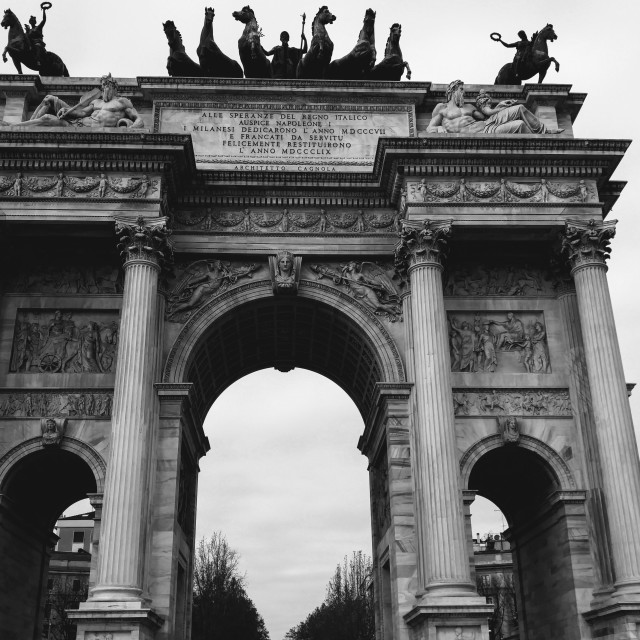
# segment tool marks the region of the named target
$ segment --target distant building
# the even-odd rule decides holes
[[[482,539],[479,534],[473,540],[473,546],[478,593],[486,597],[488,602],[494,604],[495,609],[489,625],[491,640],[519,640],[516,595],[511,548],[509,542],[500,535],[488,534]]]
[[[70,640],[75,637],[75,624],[71,622],[63,612],[67,609],[77,609],[80,602],[87,600],[91,562],[91,548],[94,525],[94,512],[60,518],[56,523],[55,530],[58,540],[50,560],[47,587],[48,591],[43,628],[43,637],[52,640]]]

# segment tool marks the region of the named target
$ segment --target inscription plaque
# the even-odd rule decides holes
[[[313,104],[307,105],[261,104],[193,103],[160,102],[156,104],[154,129],[161,133],[191,133],[198,168],[208,170],[320,172],[359,172],[372,170],[378,139],[382,137],[406,137],[415,135],[414,107],[410,105],[353,105]]]

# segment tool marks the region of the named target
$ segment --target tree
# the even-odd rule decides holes
[[[221,532],[214,532],[209,539],[201,539],[196,550],[194,572],[193,615],[192,640],[269,640],[269,635],[263,620],[245,590],[246,577],[239,573],[239,554],[229,546],[225,537]]]
[[[334,574],[327,586],[327,594],[323,603],[308,615],[306,619],[287,633],[286,640],[373,640],[375,636],[374,607],[372,594],[369,588],[372,568],[370,558],[359,551],[353,553],[350,559],[345,556],[342,566],[338,565]]]
[[[46,637],[51,640],[76,640],[76,622],[69,618],[67,610],[78,609],[80,603],[85,601],[88,596],[88,586],[86,582],[69,577],[55,578],[48,594],[45,609],[45,617],[47,622]]]
[[[498,573],[500,574],[477,575],[477,586],[478,594],[490,598],[494,606],[494,610],[489,622],[491,640],[500,640],[511,633],[518,625],[517,607],[514,578],[512,573]]]

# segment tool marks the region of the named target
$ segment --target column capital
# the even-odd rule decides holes
[[[395,249],[395,263],[397,271],[401,274],[407,274],[412,267],[419,265],[434,265],[442,268],[447,251],[447,243],[452,231],[452,220],[444,221],[433,221],[426,219],[421,222],[402,221],[402,228],[399,234],[400,240]]]
[[[611,240],[615,235],[616,220],[599,222],[594,219],[587,221],[571,219],[566,221],[565,229],[561,237],[561,252],[568,262],[572,272],[581,267],[589,265],[598,266],[604,266],[611,251],[609,245]]]
[[[172,232],[167,227],[167,217],[149,219],[139,216],[135,221],[130,218],[120,217],[116,218],[115,222],[118,239],[118,247],[125,267],[135,262],[142,262],[151,263],[160,268],[167,266],[173,261],[173,248],[168,239]]]

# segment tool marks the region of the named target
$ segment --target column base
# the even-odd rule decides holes
[[[601,640],[637,640],[640,632],[640,601],[617,601],[612,599],[583,614],[592,629],[592,637]]]
[[[471,595],[464,597],[433,597],[425,596],[403,617],[410,628],[410,640],[489,640],[488,618],[493,614],[494,606],[486,603],[485,598]]]
[[[77,623],[77,640],[154,640],[157,630],[163,625],[164,619],[149,608],[145,607],[140,602],[138,607],[131,602],[99,602],[89,601],[81,604],[81,609],[68,612],[68,617]]]

